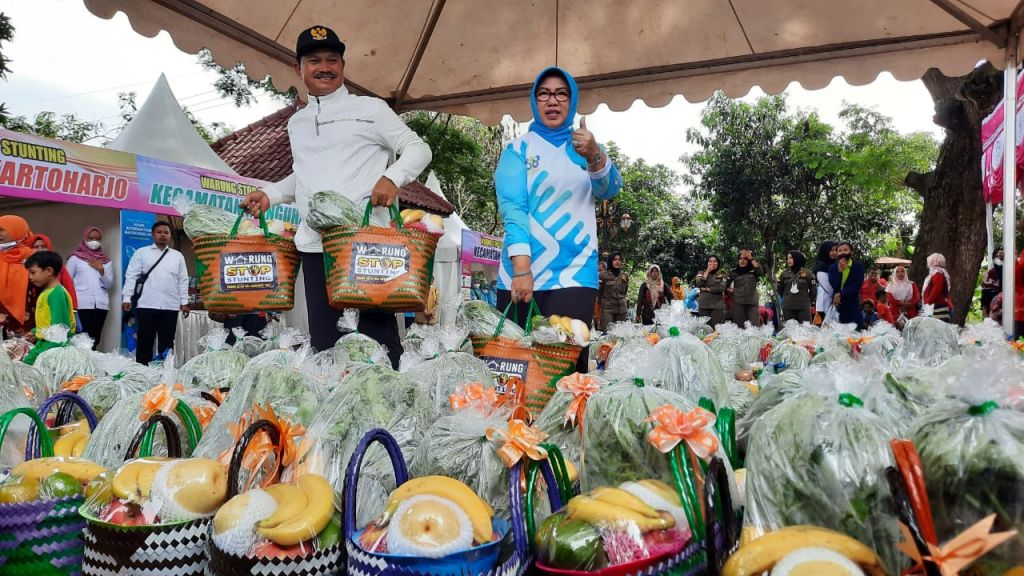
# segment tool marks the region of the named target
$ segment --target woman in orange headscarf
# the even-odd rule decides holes
[[[23,218],[12,215],[0,216],[0,313],[6,314],[6,328],[20,328],[25,325],[29,283],[28,272],[24,266],[24,262],[33,252],[31,245],[32,235],[28,224]]]

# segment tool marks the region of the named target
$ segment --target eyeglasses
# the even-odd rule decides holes
[[[567,102],[570,98],[570,92],[567,90],[559,90],[552,92],[545,90],[538,90],[535,96],[538,102],[546,102],[550,100],[552,96],[559,102]]]

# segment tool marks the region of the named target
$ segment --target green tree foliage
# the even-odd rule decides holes
[[[405,115],[406,124],[430,146],[433,159],[420,178],[423,182],[431,171],[435,172],[446,196],[467,225],[472,229],[500,235],[503,230],[497,207],[493,175],[502,152],[507,144],[514,136],[514,126],[503,125],[487,126],[472,118],[427,112],[413,112]]]
[[[604,226],[599,221],[599,241],[602,253],[621,252],[624,257],[626,271],[632,275],[638,272],[641,276],[651,264],[659,265],[667,279],[677,275],[686,280],[696,275],[700,262],[708,252],[708,239],[713,237],[713,231],[707,218],[701,216],[702,202],[678,194],[676,190],[681,180],[680,175],[662,164],[651,165],[642,159],[630,159],[613,143],[609,143],[606,150],[623,177],[623,187],[615,201],[619,216],[629,213],[634,224],[625,232]],[[598,216],[602,205],[597,204]]]
[[[198,60],[204,69],[215,72],[219,75],[214,85],[220,95],[232,99],[237,107],[247,106],[256,102],[257,93],[261,92],[268,95],[284,104],[293,104],[298,96],[297,90],[293,87],[285,92],[280,91],[275,88],[269,75],[260,80],[253,80],[248,76],[244,63],[239,63],[231,68],[223,68],[215,62],[211,52],[207,49],[202,49],[198,55]]]
[[[10,66],[11,59],[6,56],[3,51],[3,43],[12,41],[14,34],[14,28],[10,21],[10,17],[0,11],[0,80],[6,80],[7,73],[11,71]],[[0,103],[0,122],[4,121],[8,116],[8,112],[4,103]]]
[[[55,113],[50,111],[37,113],[32,119],[25,116],[14,116],[0,117],[0,126],[9,130],[77,143],[86,143],[99,137],[103,127],[102,123],[85,121],[74,114],[66,114],[59,116]]]
[[[908,171],[926,169],[934,164],[938,144],[927,134],[900,135],[893,127],[890,119],[870,109],[848,104],[840,115],[847,126],[841,132],[821,120],[815,112],[789,110],[785,96],[766,96],[752,103],[731,100],[716,93],[702,113],[700,127],[688,130],[685,138],[699,149],[683,159],[691,174],[686,178],[696,197],[706,202],[719,236],[711,245],[721,251],[726,262],[732,262],[739,247],[751,247],[770,271],[789,249],[799,249],[812,258],[817,244],[828,238],[851,240],[868,259],[892,252],[903,253],[914,234],[921,201],[902,182]]]

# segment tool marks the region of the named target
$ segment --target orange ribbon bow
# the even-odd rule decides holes
[[[458,411],[467,407],[471,407],[483,414],[488,414],[496,407],[503,403],[499,398],[495,387],[486,388],[481,384],[477,382],[472,382],[459,387],[455,393],[449,395],[449,404],[453,411]]]
[[[1014,349],[1021,353],[1024,353],[1024,339],[1019,339],[1016,341],[1010,342],[1010,346]]]
[[[74,392],[78,392],[86,385],[90,383],[94,380],[94,376],[82,375],[81,376],[77,376],[63,383],[62,388],[63,391]]]
[[[681,441],[685,441],[694,453],[702,459],[706,459],[719,449],[719,439],[707,429],[715,425],[716,415],[702,408],[696,408],[688,412],[684,412],[672,405],[663,405],[653,410],[647,421],[658,423],[648,435],[648,441],[662,453],[667,453],[674,449]]]
[[[847,338],[847,341],[851,348],[851,351],[856,355],[861,352],[861,347],[872,340],[872,336],[865,336],[857,338]]]
[[[185,393],[184,386],[180,384],[175,384],[173,388],[165,384],[160,384],[152,388],[144,394],[142,401],[142,407],[139,417],[139,421],[144,421],[153,415],[159,413],[173,413],[177,407],[178,398],[172,393]]]
[[[297,453],[297,439],[306,433],[302,425],[278,416],[269,404],[264,408],[255,403],[253,409],[246,413],[235,423],[228,423],[228,427],[233,439],[232,446],[220,454],[219,461],[229,467],[234,448],[247,428],[254,422],[261,419],[268,421],[279,430],[282,455],[271,471],[263,477],[262,486],[267,486],[274,483],[278,472],[296,461]],[[255,480],[257,471],[261,469],[267,460],[276,453],[275,446],[266,430],[261,430],[251,439],[243,457],[241,466],[250,471],[250,483]]]
[[[567,409],[563,421],[575,428],[578,419],[581,434],[586,407],[589,398],[600,390],[600,386],[594,378],[580,373],[575,373],[560,380],[557,385],[557,390],[572,393],[574,397]]]
[[[902,572],[904,576],[925,573],[923,563],[926,558],[938,565],[943,576],[954,576],[977,559],[1017,534],[1016,530],[998,533],[991,533],[995,518],[995,513],[978,522],[942,546],[927,544],[931,554],[924,559],[920,554],[907,527],[901,522],[900,526],[904,539],[899,545],[899,549],[915,561],[915,566]]]
[[[508,429],[499,429],[491,428],[487,430],[486,436],[489,441],[496,442],[504,442],[496,452],[509,469],[525,456],[533,460],[542,460],[547,458],[547,453],[545,449],[537,445],[548,436],[543,432],[530,426],[520,419],[513,419],[508,422]]]

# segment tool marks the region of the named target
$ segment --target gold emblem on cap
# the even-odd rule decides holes
[[[327,37],[327,30],[322,27],[315,27],[310,30],[311,37],[316,40],[325,40]]]

